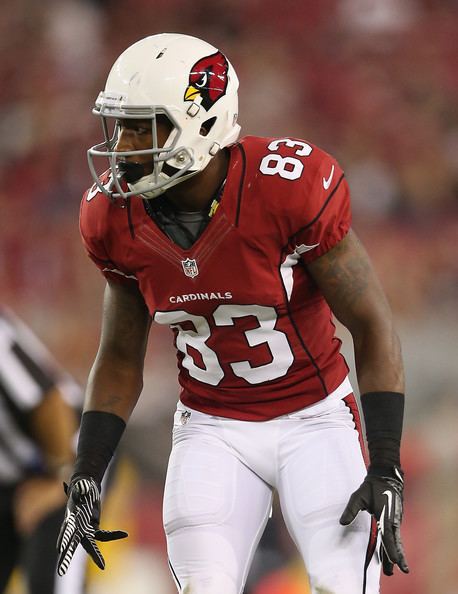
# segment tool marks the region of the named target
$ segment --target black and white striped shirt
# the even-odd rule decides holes
[[[77,408],[81,406],[82,398],[81,388],[67,373],[63,371],[49,352],[31,330],[8,309],[0,307],[0,485],[12,485],[33,472],[40,472],[44,464],[39,449],[30,432],[30,414],[43,400],[53,387],[58,387],[61,393],[71,406]]]

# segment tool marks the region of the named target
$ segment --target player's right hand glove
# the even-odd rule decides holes
[[[399,468],[394,468],[392,476],[381,476],[373,474],[368,474],[361,485],[352,495],[340,519],[341,525],[348,525],[355,519],[359,511],[366,510],[376,518],[381,538],[380,555],[385,575],[392,575],[395,563],[405,573],[410,572],[405,557],[400,533],[400,529],[403,513],[403,474]]]
[[[70,485],[64,484],[65,491],[68,496],[68,500],[64,519],[57,542],[58,556],[57,571],[60,576],[65,575],[77,547],[80,543],[99,568],[104,569],[105,563],[96,541],[110,541],[124,538],[129,535],[123,531],[107,531],[99,529],[100,509],[100,490],[93,478],[80,476],[71,481]]]

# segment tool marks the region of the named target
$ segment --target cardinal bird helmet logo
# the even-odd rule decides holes
[[[229,64],[225,56],[219,51],[197,61],[191,69],[189,77],[189,84],[184,95],[184,100],[199,103],[207,111],[215,104],[218,99],[225,95],[228,83],[228,76],[227,76]]]

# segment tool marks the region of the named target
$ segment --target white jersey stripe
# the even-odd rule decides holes
[[[293,275],[293,268],[299,261],[301,254],[302,254],[313,249],[319,245],[319,243],[311,245],[300,244],[302,245],[296,245],[295,250],[291,253],[287,255],[280,267],[280,272],[287,296],[289,302],[290,301],[293,289],[294,280]]]

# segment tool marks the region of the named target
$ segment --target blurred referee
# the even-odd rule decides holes
[[[13,570],[17,567],[22,573],[28,594],[81,594],[84,590],[85,559],[83,555],[65,578],[55,579],[56,552],[55,544],[63,517],[66,499],[62,487],[62,481],[67,479],[73,460],[77,419],[76,412],[82,404],[82,392],[74,380],[62,370],[44,346],[24,323],[9,310],[0,305],[0,593],[5,592]]]

